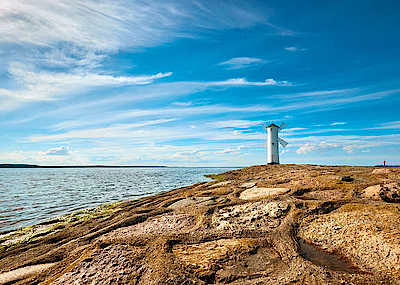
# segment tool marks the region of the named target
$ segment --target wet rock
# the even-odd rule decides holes
[[[284,194],[290,191],[290,189],[288,188],[270,188],[258,187],[254,187],[243,191],[240,195],[240,199],[247,200],[252,200],[264,198],[268,198]]]

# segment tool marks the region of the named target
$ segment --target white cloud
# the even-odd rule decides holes
[[[188,29],[210,29],[243,28],[259,24],[267,24],[267,19],[264,12],[258,11],[249,5],[236,5],[231,2],[210,2],[204,5],[196,2],[163,0],[163,1],[150,0],[138,1],[122,0],[118,1],[94,0],[81,1],[77,0],[60,0],[56,1],[48,0],[35,1],[29,0],[3,0],[0,12],[0,42],[20,44],[28,44],[46,47],[56,47],[60,43],[69,43],[90,50],[105,50],[110,51],[134,47],[138,48],[153,46],[181,37],[187,37],[191,36]]]
[[[265,121],[258,121],[240,120],[225,120],[227,121],[223,121],[209,122],[208,125],[219,128],[248,128],[250,127],[259,125],[263,123]]]
[[[371,129],[400,129],[400,121],[390,121],[392,122],[388,122],[380,124],[376,127],[370,128]]]
[[[287,51],[293,52],[300,51],[306,51],[309,49],[303,48],[299,48],[295,46],[291,46],[283,48]]]
[[[287,81],[277,81],[271,78],[264,81],[258,82],[247,81],[245,78],[235,78],[233,79],[229,79],[224,81],[204,82],[203,84],[206,86],[290,86],[293,84]]]
[[[214,152],[216,153],[214,154],[223,154],[238,153],[240,150],[244,148],[244,146],[240,145],[239,146],[232,148],[226,148],[222,150]]]
[[[333,148],[337,148],[338,146],[337,144],[329,143],[323,141],[317,144],[313,143],[307,143],[299,147],[296,151],[297,154],[306,154],[310,152],[325,150],[331,149]]]
[[[175,116],[181,118],[188,117],[193,117],[193,115],[238,113],[259,112],[272,111],[273,108],[266,106],[259,106],[257,105],[240,107],[219,105],[201,105],[203,106],[177,107],[172,107],[149,109],[132,109],[124,111],[105,113],[102,114],[100,119],[96,111],[94,116],[82,117],[78,120],[68,120],[50,126],[50,129],[54,130],[58,130],[72,128],[76,128],[91,125],[96,125],[110,123],[125,120],[143,117],[153,117]],[[71,112],[70,108],[56,111],[52,111],[47,114],[48,117],[65,112]],[[85,109],[90,109],[90,107],[85,106]]]
[[[344,145],[343,150],[346,151],[348,153],[353,153],[353,152],[355,148],[355,146],[349,145],[345,146]]]
[[[173,102],[172,105],[181,106],[185,107],[193,105],[192,104],[192,102]]]
[[[332,126],[340,125],[344,125],[348,123],[345,122],[336,122],[329,124]]]
[[[154,75],[126,76],[114,76],[81,71],[77,70],[69,73],[57,72],[35,71],[29,69],[29,67],[19,63],[15,63],[10,66],[9,72],[15,81],[19,83],[21,87],[18,90],[0,89],[0,96],[9,97],[20,100],[37,101],[50,100],[63,95],[72,93],[83,89],[107,86],[142,85],[149,84],[158,79],[171,76],[172,72],[162,73],[158,73]]]
[[[266,63],[266,61],[260,58],[244,57],[235,57],[237,58],[232,58],[226,61],[219,63],[218,65],[224,66],[228,68],[229,69],[240,69],[258,65]]]
[[[257,25],[268,25],[268,17],[265,12],[255,8],[251,3],[215,1],[200,4],[196,1],[154,0],[137,1],[133,0],[86,0],[61,0],[57,1],[47,0],[36,1],[30,0],[2,0],[0,10],[0,50],[6,50],[0,54],[2,66],[10,65],[9,76],[12,89],[4,88],[0,89],[0,110],[8,110],[16,108],[26,101],[54,99],[65,94],[82,93],[95,86],[111,86],[149,84],[154,80],[171,75],[171,73],[161,73],[153,75],[135,76],[114,76],[110,72],[92,71],[96,68],[101,68],[104,59],[120,50],[139,51],[146,47],[152,47],[184,37],[191,38],[201,35],[202,32],[235,28],[245,28]],[[23,62],[25,66],[12,64],[17,61]],[[60,68],[65,72],[55,72],[54,67]],[[279,32],[279,27],[272,27]]]
[[[60,146],[60,147],[53,148],[48,150],[46,153],[46,155],[69,155],[70,153],[69,148],[64,146]]]

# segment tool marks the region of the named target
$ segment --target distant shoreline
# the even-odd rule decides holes
[[[88,165],[78,166],[80,165],[74,166],[43,166],[39,165],[21,164],[0,164],[0,168],[165,168],[168,166],[145,166],[147,165],[139,166],[122,166],[102,165]]]

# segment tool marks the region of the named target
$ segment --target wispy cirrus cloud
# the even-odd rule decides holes
[[[243,78],[235,78],[227,80],[223,81],[219,81],[209,82],[199,83],[208,86],[290,86],[293,84],[287,81],[277,81],[274,79],[270,78],[260,82],[248,81],[247,79]]]
[[[319,143],[307,143],[299,147],[296,151],[297,154],[306,154],[310,152],[316,151],[329,150],[327,149],[337,148],[338,146],[338,144],[328,143],[324,141],[323,141]]]
[[[154,133],[150,130],[137,130],[138,128],[151,126],[163,124],[175,121],[174,117],[169,119],[165,119],[153,120],[137,123],[121,124],[117,124],[106,127],[95,128],[78,130],[74,130],[58,134],[44,135],[32,136],[28,139],[33,142],[48,141],[46,140],[52,141],[53,140],[55,141],[69,139],[76,139],[89,138],[93,139],[100,138],[110,138],[133,137],[131,138],[140,137],[147,137],[154,136]]]
[[[170,76],[170,72],[139,76],[115,76],[111,70],[102,71],[103,60],[119,51],[138,51],[172,41],[179,38],[191,38],[199,36],[206,31],[248,27],[268,24],[268,15],[259,11],[252,2],[244,3],[237,1],[223,2],[207,1],[203,2],[171,0],[161,1],[131,1],[127,0],[115,1],[103,0],[99,1],[91,0],[83,2],[79,0],[41,1],[3,0],[0,10],[0,50],[5,51],[0,54],[0,59],[5,67],[9,65],[7,78],[11,83],[12,88],[3,87],[0,91],[1,110],[14,109],[26,101],[55,99],[61,95],[78,92],[83,93],[89,88],[100,86],[116,86],[134,84],[148,84],[159,78]],[[19,68],[15,62],[24,62],[26,66]],[[231,85],[238,82],[226,82]],[[62,70],[54,71],[55,67]],[[248,85],[254,84],[247,81]]]
[[[64,146],[59,146],[61,147],[52,148],[48,150],[48,151],[44,154],[52,156],[55,155],[55,156],[62,155],[62,156],[69,155],[70,153],[70,151],[68,147]]]
[[[80,70],[76,70],[68,73],[64,72],[35,71],[24,65],[25,64],[15,63],[10,66],[9,73],[19,85],[19,89],[8,89],[0,88],[0,96],[9,97],[20,100],[31,101],[38,101],[54,99],[62,95],[72,93],[80,90],[89,88],[113,86],[115,87],[127,85],[143,85],[152,83],[155,80],[171,76],[173,72],[159,73],[152,75],[126,76],[115,76],[104,74],[94,73]]]
[[[260,58],[246,57],[235,57],[237,58],[232,58],[226,61],[219,63],[218,65],[226,67],[228,69],[241,69],[259,65],[267,63],[266,62],[266,61]]]
[[[278,114],[284,112],[296,110],[313,110],[314,112],[322,108],[327,110],[331,109],[344,108],[350,103],[377,100],[399,93],[400,89],[388,90],[370,93],[367,92],[360,95],[343,96],[338,98],[338,96],[329,97],[324,99],[310,97],[310,99],[299,102],[283,101],[276,105],[225,106],[217,104],[184,106],[186,105],[176,105],[176,107],[164,107],[149,109],[131,109],[120,111],[107,111],[98,108],[105,106],[109,107],[113,105],[153,96],[157,98],[167,96],[176,96],[198,92],[205,90],[204,85],[200,86],[195,82],[176,82],[174,83],[164,83],[143,87],[147,89],[135,90],[133,98],[131,94],[125,94],[95,101],[67,106],[38,114],[20,120],[7,122],[16,124],[20,123],[24,123],[42,118],[51,118],[56,115],[63,118],[61,122],[54,125],[50,125],[52,129],[76,128],[84,126],[110,123],[130,119],[143,117],[172,116],[177,116],[181,117],[197,115],[205,115],[235,113],[244,114],[249,112],[254,113],[268,112],[271,114]],[[343,131],[343,129],[323,129],[321,130],[308,130],[307,133],[321,133],[329,131]],[[79,120],[73,119],[64,119],[72,115],[75,119],[76,114],[81,114]],[[103,112],[100,119],[97,112]]]
[[[16,44],[28,44],[45,47],[56,47],[60,43],[68,43],[90,50],[101,50],[110,51],[128,48],[137,48],[153,46],[181,37],[191,37],[194,29],[214,29],[241,28],[268,23],[268,17],[250,4],[245,5],[236,1],[224,2],[207,1],[202,3],[185,1],[152,1],[148,0],[140,1],[130,1],[126,0],[116,1],[103,1],[88,0],[84,2],[77,0],[62,0],[58,1],[44,0],[40,1],[10,0],[3,0],[0,12],[0,42]]]
[[[388,122],[380,124],[378,126],[370,128],[368,129],[400,129],[400,121],[390,121],[392,122]]]
[[[330,124],[330,126],[343,125],[348,124],[345,122],[334,122]]]
[[[309,49],[305,48],[301,48],[294,46],[291,46],[283,48],[287,51],[291,52],[306,51]]]
[[[240,120],[223,120],[225,121],[221,121],[209,122],[208,125],[219,128],[247,128],[259,125],[263,123],[265,121],[260,121]]]

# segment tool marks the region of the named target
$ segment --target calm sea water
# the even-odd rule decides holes
[[[209,181],[202,175],[213,173],[221,173],[235,168],[86,168],[46,169],[27,169],[0,169],[0,232],[38,223],[54,217],[70,213],[78,210],[95,207],[101,204],[117,201],[134,199],[203,181]]]

